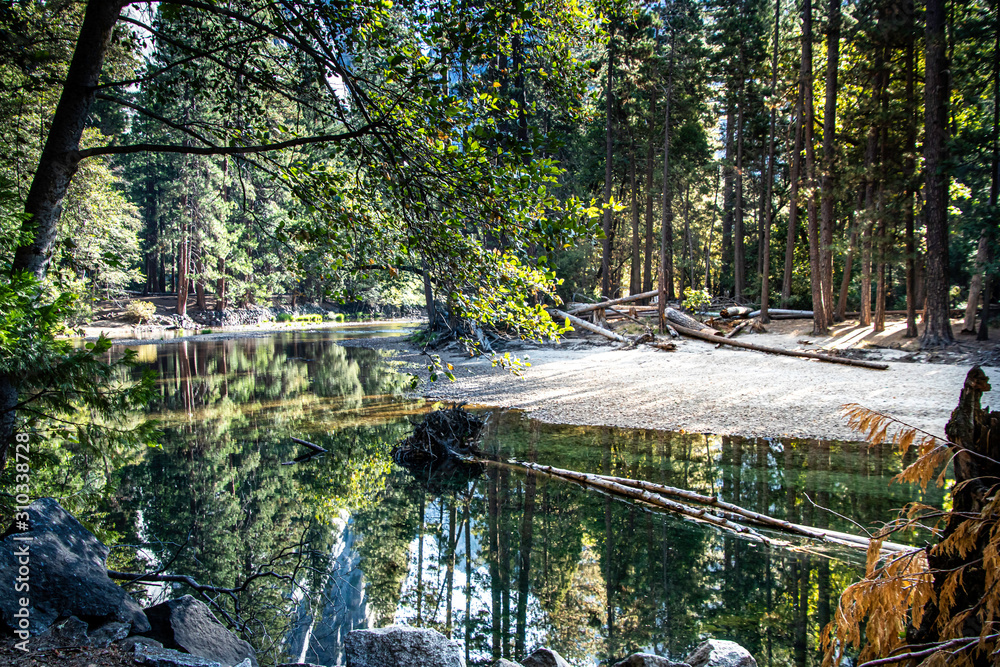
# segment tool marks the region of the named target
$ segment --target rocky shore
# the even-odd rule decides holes
[[[0,541],[0,633],[6,636],[0,658],[0,665],[83,665],[87,667],[120,667],[131,664],[153,667],[262,667],[252,646],[221,623],[208,604],[188,595],[143,608],[109,577],[107,559],[110,550],[53,499],[43,497],[19,513]],[[346,667],[465,667],[464,646],[432,629],[392,626],[383,628],[354,630],[346,636]],[[681,662],[648,653],[636,653],[616,663],[613,667],[757,667],[752,655],[734,642],[707,639]],[[492,667],[571,667],[552,649],[539,648],[519,662],[500,659]],[[273,667],[320,667],[302,663],[282,663]]]

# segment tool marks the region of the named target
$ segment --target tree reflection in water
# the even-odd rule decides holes
[[[94,512],[94,523],[120,537],[112,560],[116,569],[169,569],[215,585],[237,587],[263,569],[283,576],[255,579],[244,593],[217,602],[247,621],[241,630],[250,641],[276,659],[342,664],[343,639],[351,628],[400,622],[432,627],[463,642],[470,664],[485,664],[498,657],[516,659],[545,644],[577,664],[605,664],[640,648],[680,658],[705,635],[739,641],[767,665],[818,665],[817,636],[838,593],[859,573],[860,555],[811,547],[801,551],[775,550],[560,481],[491,465],[480,478],[425,484],[390,463],[388,448],[409,432],[408,418],[430,407],[401,396],[407,381],[375,350],[339,347],[328,335],[295,335],[158,347],[155,363],[161,374],[159,400],[149,408],[164,421],[163,447],[118,473],[114,492]],[[497,413],[490,419],[484,446],[500,456],[657,482],[721,496],[729,502],[795,522],[854,532],[858,528],[812,503],[874,525],[916,495],[915,489],[887,483],[902,461],[887,449],[818,441],[755,439],[539,424],[516,413]],[[288,437],[304,437],[329,449],[328,456],[299,465],[281,466],[297,453]],[[189,590],[149,587],[149,597],[180,596]],[[941,503],[937,490],[923,501]]]

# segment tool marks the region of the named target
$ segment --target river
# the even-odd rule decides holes
[[[750,650],[762,665],[818,665],[818,636],[841,591],[862,572],[863,554],[802,543],[791,549],[762,546],[699,524],[585,490],[574,484],[496,466],[464,479],[417,479],[391,462],[389,450],[433,404],[406,396],[410,380],[382,351],[338,345],[340,338],[404,333],[399,329],[376,327],[347,330],[300,331],[224,340],[170,342],[136,347],[140,359],[159,373],[157,397],[148,408],[164,429],[161,449],[151,449],[114,473],[114,484],[89,522],[118,541],[109,562],[114,569],[167,571],[190,575],[202,583],[246,590],[215,596],[227,611],[245,621],[245,633],[269,659],[333,665],[344,663],[343,642],[350,629],[401,623],[435,628],[463,643],[469,664],[488,664],[499,656],[515,659],[540,646],[552,647],[575,665],[605,665],[641,649],[681,659],[705,636],[735,640]],[[577,470],[644,479],[712,494],[745,507],[800,523],[859,533],[846,516],[872,529],[919,494],[913,487],[888,483],[904,462],[892,450],[850,443],[709,435],[541,424],[516,412],[490,411],[483,447],[493,454]],[[147,603],[191,591],[168,584],[133,588]],[[327,456],[285,466],[303,451],[291,438],[303,438],[329,449]],[[940,491],[930,491],[924,502],[941,503]]]

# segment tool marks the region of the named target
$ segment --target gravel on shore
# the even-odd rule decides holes
[[[970,366],[891,362],[886,372],[708,345],[698,341],[680,340],[676,352],[664,352],[645,347],[630,350],[574,343],[530,349],[519,353],[532,364],[521,377],[491,366],[488,359],[442,355],[455,368],[456,382],[425,383],[420,392],[428,398],[521,409],[544,422],[688,431],[754,437],[796,437],[856,440],[860,437],[847,426],[842,406],[853,402],[891,415],[911,425],[941,435]],[[1000,409],[1000,368],[983,368],[996,388],[984,397],[984,405]]]

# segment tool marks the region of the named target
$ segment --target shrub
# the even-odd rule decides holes
[[[288,313],[280,313],[275,316],[275,321],[280,323],[289,322],[293,319],[292,315]]]
[[[322,322],[323,316],[319,314],[303,314],[301,315],[297,315],[291,318],[293,322]]]
[[[693,311],[701,310],[711,302],[711,297],[707,291],[703,290],[693,290],[690,286],[684,289],[685,299],[682,304],[683,308]]]
[[[140,300],[130,300],[126,307],[125,314],[131,319],[139,323],[144,323],[150,321],[155,314],[156,308],[153,303]]]
[[[201,331],[202,336],[203,335],[212,334],[214,330],[210,329],[205,329]]]

